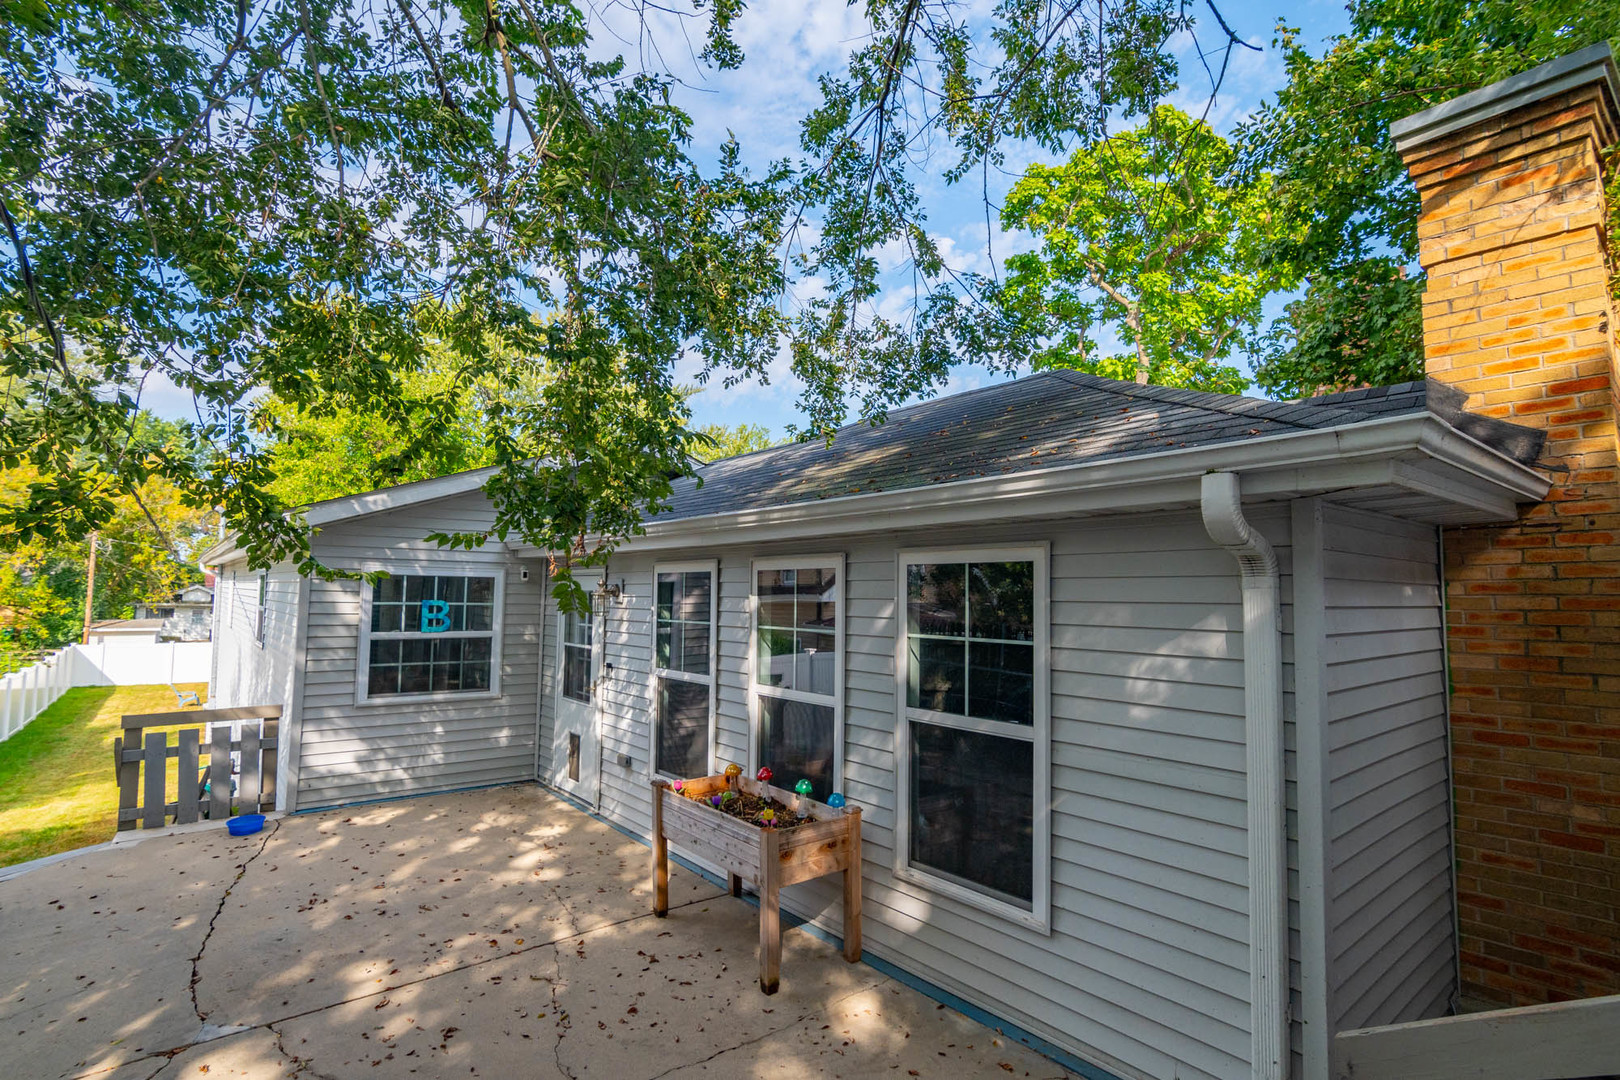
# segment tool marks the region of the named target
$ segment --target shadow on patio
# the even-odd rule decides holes
[[[798,929],[785,934],[782,992],[768,999],[757,990],[755,911],[698,875],[674,868],[668,920],[652,918],[648,848],[527,784],[283,819],[253,838],[233,839],[220,832],[156,838],[46,866],[0,885],[0,1025],[14,1077],[294,1077],[659,1077],[1064,1076],[1060,1067],[864,965],[846,965],[833,947]]]

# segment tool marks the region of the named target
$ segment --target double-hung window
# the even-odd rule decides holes
[[[502,582],[499,576],[395,574],[364,587],[360,679],[360,701],[499,692],[499,637]]]
[[[713,751],[715,604],[716,563],[657,566],[654,629],[655,773],[680,778],[709,774]]]
[[[823,800],[842,785],[842,699],[843,561],[841,556],[759,561],[754,562],[754,653],[751,697],[756,765],[771,767],[777,785],[792,789],[801,778],[811,780],[813,798]]]
[[[1047,644],[1047,553],[1044,547],[905,552],[899,558],[900,606],[904,621],[896,658],[901,703],[898,739],[901,803],[898,819],[897,872],[940,891],[1045,929],[1049,903],[1048,837],[1049,711]]]
[[[561,613],[562,663],[562,693],[565,698],[588,705],[593,699],[593,650],[594,616],[587,594],[587,609],[583,612],[565,611]]]

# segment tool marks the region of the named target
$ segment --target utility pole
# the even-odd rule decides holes
[[[93,531],[90,535],[90,542],[88,560],[86,596],[85,601],[82,643],[87,644],[92,622],[93,603],[96,573],[97,545],[98,532]]]

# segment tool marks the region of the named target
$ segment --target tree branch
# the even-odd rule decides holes
[[[1105,280],[1094,265],[1088,265],[1088,274],[1095,285],[1106,293],[1126,310],[1125,320],[1127,325],[1131,330],[1138,361],[1135,382],[1139,385],[1148,385],[1151,364],[1142,340],[1142,328],[1138,304],[1126,297]]]
[[[509,106],[521,119],[536,150],[540,150],[540,137],[529,114],[522,104],[516,87],[515,72],[501,21],[494,11],[493,0],[486,0],[487,27],[494,40],[501,57]]]
[[[29,297],[30,303],[51,340],[55,360],[65,378],[72,379],[67,361],[63,336],[42,299],[25,246],[20,237],[13,218],[3,198],[0,198],[0,213],[17,257],[25,289]]]
[[[408,23],[425,57],[431,68],[444,105],[460,115],[464,115],[449,88],[437,56],[431,48],[411,9],[410,0],[395,0],[396,6]]]
[[[314,52],[315,43],[310,30],[307,1],[301,0],[299,7],[299,18],[305,41],[305,52],[307,61],[310,65],[337,160],[337,167],[340,197],[345,189],[345,169],[343,152],[329,102],[319,64]]]

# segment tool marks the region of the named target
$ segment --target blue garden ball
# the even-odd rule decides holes
[[[846,805],[846,801],[845,797],[842,793],[834,792],[827,798],[827,805],[835,809],[842,808]]]

